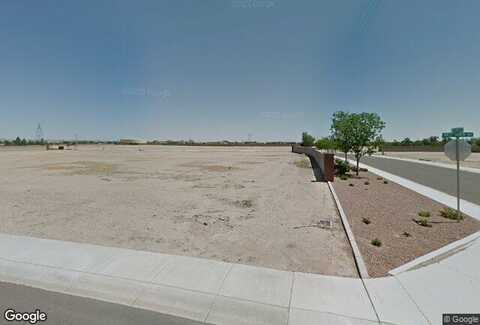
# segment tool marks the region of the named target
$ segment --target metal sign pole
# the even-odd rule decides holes
[[[457,169],[457,222],[460,222],[460,166],[459,147],[459,139],[460,138],[456,137],[456,149]]]

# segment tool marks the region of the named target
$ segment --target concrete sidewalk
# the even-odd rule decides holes
[[[14,283],[131,306],[215,324],[316,324],[380,324],[408,324],[437,324],[441,318],[442,312],[479,312],[480,264],[476,257],[480,252],[480,244],[477,240],[462,251],[440,261],[415,270],[405,271],[391,277],[364,280],[276,270],[181,256],[177,256],[76,243],[0,234],[0,281]],[[451,298],[458,293],[459,297]]]

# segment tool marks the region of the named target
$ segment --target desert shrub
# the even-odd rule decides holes
[[[462,220],[464,219],[464,215],[461,213],[457,213],[457,210],[450,208],[445,208],[440,211],[440,216],[452,220]]]
[[[389,182],[386,180],[383,181],[384,184],[388,184]]]
[[[383,244],[382,243],[378,238],[376,238],[372,240],[371,243],[373,245],[377,247],[379,247]]]
[[[419,225],[425,227],[432,227],[432,225],[428,222],[428,218],[419,218],[421,219],[413,220]]]
[[[344,175],[348,172],[350,171],[350,167],[348,163],[343,160],[337,159],[335,161],[335,171],[337,175]]]
[[[370,185],[370,182],[369,181],[365,181],[364,184],[365,185]]]
[[[371,223],[370,219],[365,217],[363,217],[362,220],[363,223],[368,225],[369,224]]]
[[[418,211],[418,216],[422,218],[429,218],[431,215],[429,211],[420,211],[419,213]]]
[[[355,185],[353,183],[349,183],[349,186],[352,187]]]
[[[404,232],[401,234],[405,237],[411,237],[411,234],[410,233],[405,231],[406,232]]]

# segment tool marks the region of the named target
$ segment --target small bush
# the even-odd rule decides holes
[[[379,247],[383,244],[382,243],[378,238],[376,238],[372,240],[371,243],[373,245],[377,247]]]
[[[348,176],[344,175],[341,175],[340,178],[342,180],[348,180]]]
[[[418,211],[418,216],[422,218],[429,218],[431,215],[429,211],[420,211],[419,213]]]
[[[425,227],[431,227],[433,226],[429,223],[427,218],[421,218],[417,220],[413,220],[419,225]]]
[[[344,175],[348,172],[350,171],[350,167],[348,163],[342,160],[338,159],[336,159],[335,162],[335,171],[337,175]]]
[[[383,181],[384,184],[388,184],[389,182],[386,180]]]
[[[370,185],[370,182],[369,181],[365,181],[364,184],[365,185]]]
[[[362,220],[363,223],[368,225],[369,224],[371,223],[370,219],[365,217],[363,217]]]
[[[383,178],[381,177],[377,177],[377,180],[383,180]]]
[[[403,232],[402,235],[405,237],[411,237],[411,234],[407,232]]]
[[[444,209],[440,211],[440,215],[445,218],[452,220],[458,220],[456,221],[462,220],[464,219],[464,215],[461,213],[457,213],[457,210],[450,208],[444,208]]]
[[[355,185],[353,183],[349,183],[349,186],[352,187]]]

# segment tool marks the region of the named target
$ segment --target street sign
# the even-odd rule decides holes
[[[470,156],[471,152],[471,145],[467,142],[463,140],[458,140],[458,157],[457,154],[457,140],[451,140],[445,145],[444,150],[446,156],[451,160],[455,161],[460,160],[458,161],[463,161]]]
[[[464,140],[460,140],[460,138],[473,137],[473,132],[464,132],[464,127],[459,127],[455,128],[451,128],[451,132],[442,133],[442,138],[446,139],[455,138],[455,140],[451,140],[445,145],[444,150],[445,153],[449,159],[456,161],[457,169],[456,177],[457,181],[457,221],[460,222],[460,162],[466,159],[471,153],[471,145]]]
[[[456,128],[452,128],[451,131],[455,137],[462,137],[464,132],[464,128],[462,127],[458,127]]]
[[[472,136],[474,136],[473,132],[464,132],[464,128],[462,127],[456,127],[458,128],[453,128],[452,127],[451,132],[446,132],[442,133],[442,138],[446,139],[453,138],[474,137]]]

